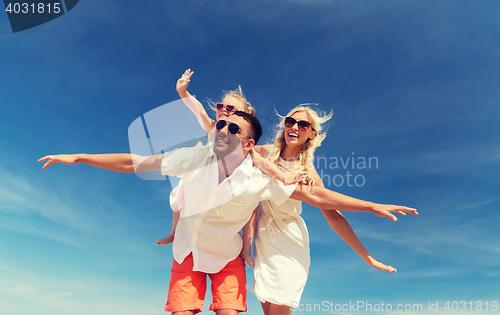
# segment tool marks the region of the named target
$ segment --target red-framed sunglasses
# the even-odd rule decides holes
[[[237,111],[238,109],[233,105],[227,105],[219,102],[215,104],[217,110],[223,110],[224,108],[229,112]]]
[[[299,130],[303,131],[307,131],[311,125],[312,124],[307,121],[303,120],[297,121],[293,118],[291,117],[286,117],[284,122],[286,127],[291,128],[296,124],[298,124],[298,126]]]

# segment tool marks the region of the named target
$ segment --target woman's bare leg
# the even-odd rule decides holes
[[[262,303],[261,301],[262,308],[265,315],[269,315],[270,303],[268,302],[264,302]]]
[[[289,315],[292,313],[292,309],[290,306],[284,305],[279,305],[267,302],[263,302],[265,303],[261,303],[265,315]]]
[[[290,306],[284,305],[279,305],[270,303],[269,311],[269,315],[291,315],[292,313],[292,309]]]

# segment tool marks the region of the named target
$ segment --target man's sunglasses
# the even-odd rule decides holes
[[[285,126],[289,128],[292,128],[295,124],[299,124],[298,125],[299,130],[303,131],[307,131],[311,125],[312,124],[307,121],[303,120],[297,121],[293,118],[291,117],[286,117],[285,120]]]
[[[227,110],[225,111],[231,112],[239,110],[233,105],[228,105],[221,103],[216,103],[215,105],[217,110],[221,110],[225,108]]]
[[[216,129],[219,131],[221,130],[228,124],[228,129],[229,133],[233,134],[233,135],[237,134],[240,130],[240,128],[237,124],[233,123],[227,123],[227,121],[223,120],[219,120],[216,125]],[[227,105],[230,106],[232,105]]]

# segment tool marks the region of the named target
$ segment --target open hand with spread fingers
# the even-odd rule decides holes
[[[194,72],[189,69],[187,69],[183,74],[179,80],[178,80],[176,85],[176,89],[178,93],[182,93],[186,92],[188,86],[190,81],[190,79]]]
[[[401,215],[406,215],[406,213],[410,213],[416,215],[418,215],[417,209],[411,208],[404,206],[391,205],[383,204],[373,204],[371,208],[372,208],[371,212],[380,217],[387,217],[393,221],[397,221],[397,217],[392,214],[392,212],[395,212]]]

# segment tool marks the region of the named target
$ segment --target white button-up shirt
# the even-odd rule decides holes
[[[240,254],[242,247],[242,239],[239,232],[249,220],[254,210],[262,200],[270,200],[278,205],[286,201],[294,191],[296,185],[285,186],[282,182],[278,181],[263,173],[253,165],[251,157],[249,153],[237,169],[219,184],[219,170],[216,156],[210,145],[203,145],[199,143],[196,147],[180,149],[173,152],[164,154],[162,161],[162,175],[178,176],[183,179],[184,187],[184,215],[180,218],[176,228],[173,249],[174,259],[180,264],[191,252],[194,260],[193,271],[200,271],[208,273],[217,273],[229,262],[235,259]]]

